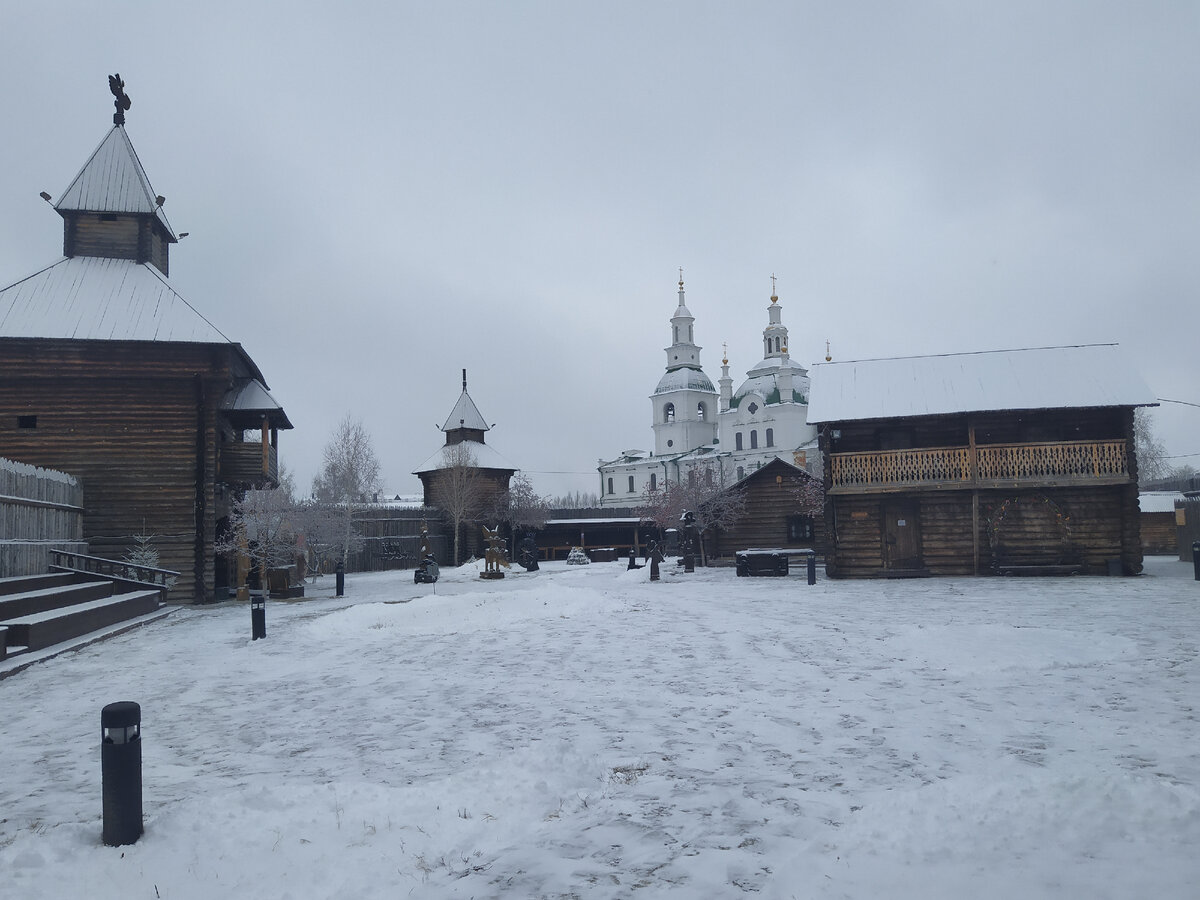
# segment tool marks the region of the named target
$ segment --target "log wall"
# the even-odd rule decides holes
[[[82,527],[92,555],[120,559],[133,547],[133,534],[151,534],[162,566],[182,573],[169,600],[207,600],[213,596],[218,406],[237,374],[244,374],[245,364],[235,345],[0,339],[0,453],[15,459],[74,473],[83,485],[86,501]],[[36,427],[20,427],[22,420],[36,415]]]

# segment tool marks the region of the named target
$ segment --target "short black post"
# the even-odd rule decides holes
[[[345,574],[344,563],[339,561],[336,567],[336,596],[340,597],[344,595]]]
[[[1194,570],[1194,574],[1195,580],[1200,581],[1200,541],[1194,541],[1192,545],[1192,551]]]
[[[251,601],[252,625],[252,640],[256,640],[261,638],[265,639],[266,635],[265,618],[265,601],[266,597],[265,592],[257,596],[252,596]]]
[[[103,843],[109,846],[118,846],[135,843],[143,832],[140,721],[140,707],[138,703],[125,701],[106,705],[101,712],[102,743],[101,752],[102,769]]]
[[[816,558],[814,552],[810,552],[807,556],[807,581],[808,585],[815,585],[816,581]]]

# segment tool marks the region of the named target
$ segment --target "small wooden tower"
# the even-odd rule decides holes
[[[84,483],[84,534],[92,554],[120,560],[134,545],[134,535],[152,535],[162,566],[182,573],[169,598],[202,601],[216,597],[215,535],[225,504],[246,488],[276,486],[278,477],[277,432],[292,427],[282,407],[271,396],[261,372],[240,344],[232,342],[167,282],[170,246],[179,240],[163,213],[165,198],[155,193],[125,130],[124,113],[131,105],[119,75],[108,80],[118,109],[113,126],[53,206],[64,220],[63,258],[0,291],[0,443],[9,458],[72,473]]]

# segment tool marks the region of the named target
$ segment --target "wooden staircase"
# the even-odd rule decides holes
[[[44,575],[21,576],[0,579],[0,660],[43,649],[158,610],[163,604],[164,591],[161,587],[84,572],[63,570]]]

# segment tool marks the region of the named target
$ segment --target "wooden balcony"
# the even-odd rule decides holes
[[[220,449],[220,460],[217,480],[227,485],[257,488],[272,488],[278,486],[278,457],[277,448],[254,442],[236,443],[224,443]]]
[[[945,490],[1008,487],[1117,484],[1129,482],[1127,445],[1124,440],[982,445],[975,447],[950,447],[830,454],[832,474],[831,494],[887,493],[913,489]]]

